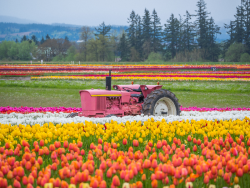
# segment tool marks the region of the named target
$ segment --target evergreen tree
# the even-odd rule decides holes
[[[142,23],[143,27],[143,40],[144,42],[149,41],[151,41],[152,33],[152,26],[151,17],[149,11],[146,9],[145,9],[143,18],[142,22],[144,23]]]
[[[109,33],[111,29],[111,26],[109,25],[106,26],[104,22],[101,24],[100,24],[98,28],[95,28],[95,29],[97,33],[94,35],[98,36],[101,35],[105,37],[109,37]]]
[[[143,28],[142,36],[143,42],[143,53],[144,59],[147,59],[149,54],[152,52],[151,39],[152,41],[152,26],[151,17],[149,11],[146,9],[145,9],[143,18],[142,22]]]
[[[208,21],[207,26],[208,24],[207,41],[208,41],[207,48],[207,54],[206,59],[207,59],[214,62],[218,61],[218,57],[220,54],[220,47],[218,43],[216,43],[216,36],[217,34],[221,34],[220,31],[220,27],[219,27],[214,23],[214,19],[211,17]]]
[[[132,11],[130,15],[130,18],[128,18],[129,28],[127,29],[127,33],[129,45],[131,47],[135,47],[136,45],[136,26],[137,24],[136,15],[134,11]]]
[[[83,53],[83,58],[84,56],[83,60],[86,61],[87,59],[87,46],[89,45],[87,45],[92,36],[93,33],[91,29],[89,28],[91,27],[83,26],[81,29],[82,33],[81,31],[81,35],[80,37],[82,41],[82,43],[80,45],[80,53],[84,52]]]
[[[162,39],[162,28],[161,24],[160,19],[157,14],[157,13],[154,8],[152,15],[152,44],[153,52],[158,52],[162,50],[162,43],[161,45]]]
[[[31,40],[35,42],[36,45],[38,42],[38,41],[35,35],[32,35]]]
[[[226,43],[227,48],[232,44],[234,43],[235,39],[235,25],[234,21],[230,21],[230,24],[229,25],[225,24],[224,26],[227,30],[228,28],[227,34],[229,35],[229,39],[225,41]]]
[[[18,43],[19,42],[17,38],[16,38],[15,42]]]
[[[189,52],[193,50],[195,46],[195,41],[194,39],[196,35],[195,30],[195,26],[191,21],[192,17],[188,11],[186,11],[185,19],[184,21],[183,28],[184,26],[183,43],[184,50]]]
[[[42,38],[40,42],[40,44],[43,44],[45,41],[43,35]]]
[[[136,15],[136,37],[135,41],[136,39],[135,48],[138,53],[139,53],[140,59],[142,59],[143,55],[143,43],[142,32],[142,28],[141,17],[138,15]]]
[[[198,46],[202,49],[206,49],[207,47],[207,22],[208,14],[211,14],[206,11],[206,4],[204,0],[199,0],[197,4],[198,10],[196,10],[197,14],[196,13],[197,18],[196,22],[197,26],[197,36]]]
[[[27,39],[26,35],[24,35],[21,40],[21,42],[28,40]]]
[[[46,38],[47,41],[48,39],[49,41],[50,37],[47,33]]]
[[[178,19],[179,23],[178,30],[177,45],[177,52],[184,52],[185,50],[185,46],[183,38],[184,40],[184,22],[181,15],[179,15],[179,21]]]
[[[244,35],[244,10],[242,5],[238,7],[237,8],[237,14],[235,16],[235,42],[239,43],[243,43]]]
[[[167,21],[167,24],[163,24],[165,25],[164,33],[165,37],[164,36],[164,41],[166,45],[166,49],[167,51],[166,53],[170,52],[171,54],[171,58],[174,58],[177,52],[178,41],[179,33],[179,20],[173,16],[175,15],[173,14],[172,13],[170,17]]]
[[[244,5],[243,3],[244,7],[245,17],[244,21],[245,31],[244,40],[246,45],[248,49],[247,51],[250,55],[250,0],[245,0]]]
[[[121,53],[121,60],[124,61],[128,61],[129,59],[129,50],[128,43],[126,39],[125,33],[123,33],[121,38],[120,39],[119,46],[118,44],[118,49]]]
[[[69,41],[69,39],[66,35],[65,37],[65,41]]]

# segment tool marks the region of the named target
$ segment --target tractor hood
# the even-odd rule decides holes
[[[124,91],[114,91],[106,90],[92,89],[94,90],[90,89],[92,90],[83,90],[79,91],[80,94],[80,96],[82,92],[89,93],[91,97],[96,97],[100,96],[98,97],[107,96],[113,96],[115,97],[122,96],[122,93],[126,92]]]
[[[83,112],[90,111],[105,111],[106,107],[106,102],[107,98],[117,99],[121,100],[122,103],[128,103],[130,98],[130,93],[125,91],[114,91],[106,90],[93,89],[89,90],[83,90],[79,91],[81,99],[82,109]]]

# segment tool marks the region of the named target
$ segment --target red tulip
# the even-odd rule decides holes
[[[21,186],[20,182],[15,179],[14,180],[13,187],[16,188],[21,188]]]
[[[157,188],[158,187],[158,183],[156,179],[154,179],[151,183],[152,188]]]
[[[55,141],[54,145],[55,145],[56,148],[60,148],[61,147],[61,143],[59,141]]]
[[[10,149],[10,145],[7,141],[7,143],[5,143],[5,149]]]
[[[53,182],[53,187],[60,187],[61,185],[61,180],[58,178],[56,178]]]
[[[25,185],[29,184],[28,183],[28,179],[25,175],[22,179],[22,183]]]
[[[106,182],[107,181],[102,180],[100,184],[99,188],[106,188],[107,187]]]
[[[6,179],[4,178],[0,178],[0,187],[3,187],[4,188],[8,186],[8,183]]]
[[[107,171],[107,174],[106,174],[108,178],[111,178],[112,176],[112,169],[110,167]]]
[[[100,138],[98,138],[98,143],[101,144],[102,144],[102,139]]]
[[[37,162],[40,164],[38,165],[42,165],[43,161],[42,157],[39,156],[37,160]]]
[[[33,188],[33,185],[29,183],[26,188]],[[38,187],[39,187],[39,186],[38,185]]]
[[[197,146],[195,144],[193,147],[193,151],[196,152],[197,150]]]
[[[112,180],[112,183],[113,185],[118,187],[119,185],[120,187],[120,181],[117,175],[115,175]]]
[[[151,168],[151,161],[147,159],[146,159],[143,164],[143,168],[147,168],[145,169],[150,168]]]
[[[80,140],[77,144],[78,147],[81,148],[83,144]]]
[[[139,144],[138,140],[133,140],[133,145],[134,147],[138,147],[139,145]]]
[[[158,166],[157,161],[158,160],[154,159],[153,158],[151,166],[152,168],[156,168]]]
[[[34,184],[34,178],[31,174],[28,178],[28,183],[32,185]]]
[[[205,175],[204,179],[204,183],[207,184],[209,183],[209,179],[210,180],[208,175]]]
[[[40,143],[39,143],[41,147],[44,146],[44,140],[40,140]]]
[[[82,173],[81,176],[81,181],[83,182],[87,182],[88,181],[89,171],[85,169]]]
[[[68,188],[68,183],[67,182],[63,180],[61,183],[61,188]]]
[[[242,177],[243,175],[243,170],[240,168],[239,168],[236,173],[236,174],[238,177]]]
[[[63,143],[64,148],[68,148],[68,144],[69,146],[68,141],[64,141],[64,145]]]
[[[26,161],[25,168],[28,170],[30,170],[32,166],[30,161],[28,161],[27,163]]]

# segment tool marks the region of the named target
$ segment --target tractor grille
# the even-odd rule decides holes
[[[106,104],[105,105],[106,99],[106,97],[97,97],[96,111],[97,110],[105,110]]]

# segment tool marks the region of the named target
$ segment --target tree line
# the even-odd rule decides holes
[[[21,40],[21,44],[27,41],[30,45],[37,46],[33,53],[39,59],[59,61],[115,61],[118,56],[121,61],[131,61],[135,62],[144,61],[173,61],[178,62],[201,61],[211,61],[215,62],[222,58],[226,61],[235,61],[250,62],[250,0],[242,0],[241,4],[236,9],[235,19],[225,26],[229,35],[229,39],[220,43],[216,42],[217,37],[220,33],[220,27],[216,25],[214,20],[208,11],[204,0],[198,0],[197,5],[197,10],[192,14],[187,11],[184,16],[171,14],[167,21],[162,25],[161,21],[155,9],[151,14],[146,8],[142,17],[132,11],[128,19],[129,26],[126,30],[119,33],[115,31],[111,31],[111,26],[104,23],[104,22],[94,29],[90,27],[85,26],[81,28],[80,43],[70,42],[66,36],[64,39],[51,39],[48,34],[45,38],[42,38],[39,42],[34,34],[29,40],[25,35]],[[0,46],[0,58],[6,58],[8,53],[1,46],[8,46],[5,41]],[[12,42],[10,46],[15,44]],[[2,56],[1,53],[6,53]]]
[[[119,45],[119,49],[121,53],[121,57],[123,61],[131,61],[160,60],[181,62],[198,61],[218,61],[219,58],[224,59],[227,61],[250,61],[250,0],[242,0],[241,5],[237,7],[237,11],[235,15],[235,20],[231,21],[229,25],[225,24],[225,28],[228,29],[228,33],[231,39],[219,43],[215,41],[220,32],[220,27],[216,25],[213,18],[207,10],[206,4],[204,0],[199,0],[197,3],[197,9],[193,15],[187,11],[184,16],[179,15],[177,18],[173,13],[162,27],[161,21],[157,14],[156,10],[153,10],[152,15],[146,8],[142,17],[133,11],[131,13],[128,19],[129,27],[127,31],[122,34]]]

